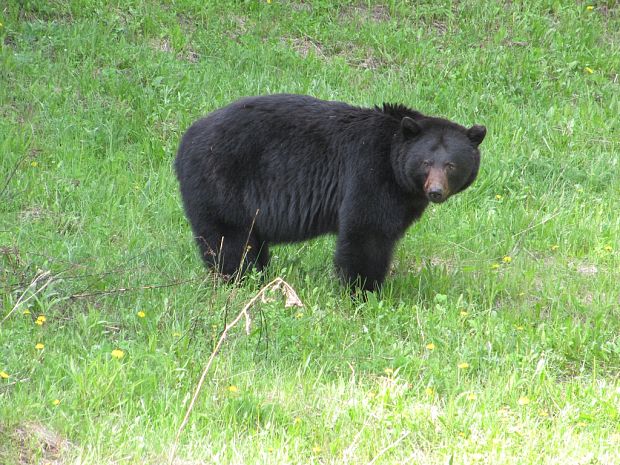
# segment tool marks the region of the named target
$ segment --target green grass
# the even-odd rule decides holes
[[[472,188],[443,205],[431,208],[400,243],[384,292],[363,302],[352,301],[336,280],[331,265],[333,237],[275,248],[266,279],[281,276],[295,288],[306,307],[287,309],[279,298],[256,307],[250,335],[235,328],[217,357],[180,440],[176,463],[283,464],[472,464],[620,464],[620,11],[615,1],[565,2],[548,0],[503,2],[461,1],[314,2],[196,1],[9,0],[0,10],[0,317],[0,360],[0,418],[0,463],[165,464],[195,386],[222,328],[261,287],[261,277],[252,274],[239,288],[218,284],[202,268],[183,215],[171,165],[180,135],[197,118],[244,95],[294,91],[364,105],[398,101],[427,113],[488,127],[480,176]],[[122,360],[110,356],[113,349],[125,351]]]

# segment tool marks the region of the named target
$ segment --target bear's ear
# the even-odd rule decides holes
[[[486,135],[486,127],[479,125],[475,125],[465,131],[467,136],[470,140],[472,142],[477,146],[483,141]]]
[[[416,121],[409,117],[404,117],[401,121],[401,130],[405,137],[414,137],[419,134],[423,130],[420,126]]]

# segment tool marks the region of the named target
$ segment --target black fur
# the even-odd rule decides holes
[[[382,283],[388,270],[395,244],[412,222],[420,217],[430,200],[439,202],[469,186],[477,175],[480,159],[478,147],[486,131],[481,125],[468,129],[444,119],[428,117],[400,105],[385,105],[371,109],[354,107],[344,103],[324,101],[307,96],[283,94],[244,98],[216,111],[194,123],[183,136],[175,163],[185,210],[205,263],[229,276],[254,264],[261,270],[269,263],[269,244],[300,241],[328,233],[338,234],[335,264],[343,280],[373,291]]]

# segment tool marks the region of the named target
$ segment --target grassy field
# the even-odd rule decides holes
[[[282,277],[296,290],[305,307],[287,308],[277,294],[254,308],[250,334],[234,327],[216,358],[178,443],[175,464],[619,464],[620,458],[620,7],[613,1],[349,1],[197,1],[8,0],[0,9],[0,464],[165,464],[199,378],[223,328],[258,291],[265,280]],[[203,269],[183,213],[171,165],[181,133],[198,117],[241,96],[278,92],[302,93],[362,105],[397,102],[468,125],[487,125],[480,177],[470,189],[441,206],[432,207],[399,244],[391,273],[381,294],[354,302],[335,278],[332,265],[333,237],[273,249],[273,261],[264,279],[254,274],[238,287],[220,284]]]

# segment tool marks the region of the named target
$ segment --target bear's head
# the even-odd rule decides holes
[[[425,117],[421,116],[415,119],[407,116],[402,118],[396,144],[393,150],[393,156],[395,175],[400,185],[408,191],[417,194],[423,193],[429,201],[439,203],[470,186],[478,174],[480,159],[479,145],[485,138],[486,130],[484,126],[475,125],[468,129],[450,121],[439,118]]]

